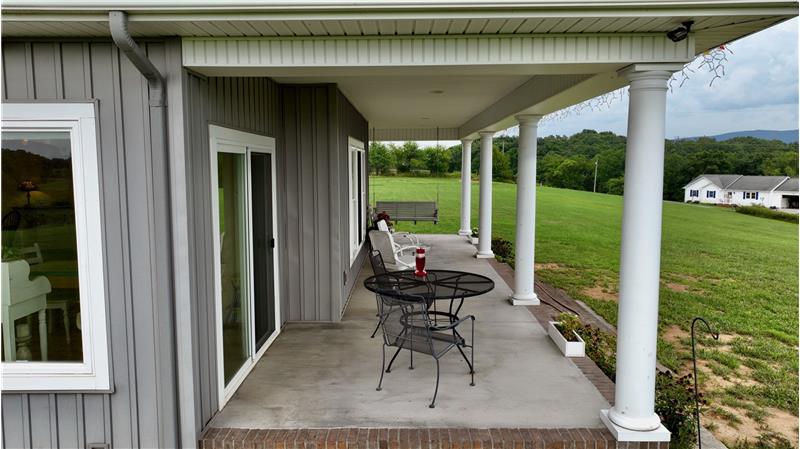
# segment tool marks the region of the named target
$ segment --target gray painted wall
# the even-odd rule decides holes
[[[169,196],[165,152],[151,146],[147,83],[111,42],[15,42],[5,39],[2,46],[3,68],[3,102],[20,101],[97,100],[101,175],[107,311],[109,316],[113,393],[2,394],[3,446],[7,448],[36,447],[84,447],[93,443],[109,443],[114,447],[177,447],[177,409],[175,388],[173,322],[171,296]],[[180,64],[180,57],[167,57],[164,42],[150,42],[145,46],[149,56],[161,70]]]
[[[334,85],[314,85],[294,86],[280,85],[267,78],[207,77],[185,70],[184,81],[184,96],[187,181],[189,186],[190,258],[192,262],[192,296],[198,305],[193,312],[198,327],[195,334],[198,349],[196,367],[198,375],[195,402],[199,404],[197,416],[198,429],[204,427],[218,409],[215,335],[212,239],[210,191],[211,184],[208,124],[215,124],[276,138],[276,158],[279,235],[279,251],[282,321],[338,321],[354,278],[348,263],[341,255],[341,243],[346,243],[347,215],[339,212],[341,204],[346,204],[347,156],[347,133],[366,142],[368,126],[364,118],[351,107],[342,107],[343,98]],[[346,132],[337,126],[346,123]],[[343,284],[347,272],[348,285]]]

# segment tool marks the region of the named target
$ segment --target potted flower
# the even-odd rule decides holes
[[[479,242],[479,233],[478,228],[473,228],[471,233],[470,240],[473,245],[477,245]]]
[[[558,321],[549,321],[548,334],[566,357],[581,357],[585,356],[585,344],[583,340],[576,331],[582,327],[580,320],[577,316],[569,313],[561,313],[556,319]]]

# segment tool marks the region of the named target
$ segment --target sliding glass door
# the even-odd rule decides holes
[[[251,195],[253,255],[253,291],[254,309],[255,351],[259,351],[276,330],[275,301],[275,280],[274,276],[275,260],[273,229],[273,198],[272,154],[266,153],[250,153],[251,181]]]
[[[274,139],[211,125],[210,130],[212,175],[214,182],[212,201],[214,233],[215,296],[217,315],[217,334],[220,402],[220,407],[229,399],[278,333],[279,327],[279,306],[277,284],[277,237],[276,233]]]

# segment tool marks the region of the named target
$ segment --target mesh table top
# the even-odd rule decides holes
[[[448,270],[427,270],[427,276],[423,277],[416,276],[413,270],[405,270],[369,277],[363,282],[367,289],[373,292],[391,295],[393,291],[405,295],[420,296],[430,300],[464,298],[478,296],[491,291],[494,287],[494,282],[488,277],[473,273]]]

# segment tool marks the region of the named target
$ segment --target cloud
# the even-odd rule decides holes
[[[682,87],[674,86],[672,92],[668,93],[666,126],[668,137],[683,137],[718,134],[732,131],[756,129],[794,129],[798,127],[798,18],[788,21],[732,43],[723,78],[712,81],[713,75],[703,68],[696,69]],[[559,121],[542,123],[539,130],[542,135],[561,134],[570,135],[585,129],[608,130],[620,134],[627,134],[627,96],[606,110],[585,112],[580,115],[572,115]]]

